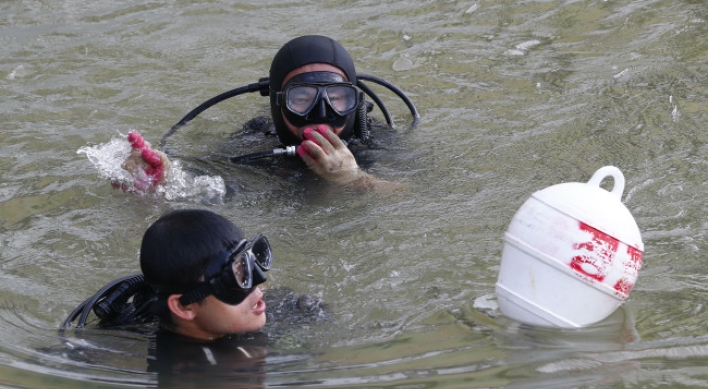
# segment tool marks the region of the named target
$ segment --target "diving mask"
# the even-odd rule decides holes
[[[224,251],[210,263],[204,275],[204,280],[191,290],[180,297],[180,304],[187,305],[199,301],[210,295],[214,295],[219,300],[227,304],[236,305],[244,301],[256,286],[268,280],[264,273],[270,269],[273,258],[272,250],[266,237],[260,233],[250,240],[241,240],[233,249]]]
[[[356,87],[339,74],[331,72],[310,72],[296,75],[283,86],[283,91],[276,93],[276,104],[284,108],[282,112],[289,122],[295,126],[300,127],[312,124],[329,124],[335,127],[344,126],[349,115],[355,111],[359,103],[359,94]]]

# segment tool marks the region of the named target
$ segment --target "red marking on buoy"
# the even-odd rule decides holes
[[[628,265],[630,266],[638,272],[641,268],[642,264],[642,260],[643,252],[638,249],[634,247],[630,246],[628,246],[628,255],[629,253],[631,259],[631,263]]]
[[[629,255],[630,261],[624,262],[625,270],[625,274],[637,274],[641,268],[642,262],[642,252],[636,248],[628,245],[627,250],[627,254]],[[634,283],[623,277],[613,286],[615,290],[626,295],[629,294],[634,285]]]
[[[580,230],[591,233],[592,237],[590,241],[575,243],[573,245],[573,250],[581,250],[585,252],[575,256],[571,259],[570,266],[573,270],[586,277],[602,282],[607,274],[607,268],[612,262],[614,256],[618,249],[619,244],[618,240],[580,221],[579,226]]]
[[[625,278],[621,278],[614,286],[613,288],[617,291],[624,294],[629,294],[634,285],[634,284]]]

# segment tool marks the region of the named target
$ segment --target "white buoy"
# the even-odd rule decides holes
[[[621,201],[625,180],[620,170],[613,166],[606,166],[596,171],[587,183],[565,183],[552,186],[533,194],[515,214],[505,235],[501,264],[496,290],[500,311],[507,317],[533,325],[570,328],[587,326],[606,318],[627,298],[637,279],[641,266],[644,247],[639,230],[633,217]],[[613,177],[614,185],[611,192],[600,188],[600,183],[607,177]]]

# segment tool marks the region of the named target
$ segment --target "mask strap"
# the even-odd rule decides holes
[[[206,280],[200,283],[190,291],[183,294],[180,298],[180,303],[183,305],[187,305],[201,300],[214,293],[214,283],[220,283],[220,274],[224,267],[228,262],[232,254],[243,249],[248,242],[245,240],[240,240],[233,249],[224,251],[215,259],[210,262],[204,274]]]
[[[185,306],[202,300],[212,294],[213,292],[211,285],[207,282],[202,282],[196,287],[190,291],[181,295],[179,299],[180,303]]]

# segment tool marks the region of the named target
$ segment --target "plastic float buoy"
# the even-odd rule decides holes
[[[525,323],[542,326],[571,328],[587,326],[606,318],[627,298],[637,279],[641,266],[644,247],[639,230],[633,217],[621,201],[625,180],[620,170],[613,166],[606,166],[596,171],[588,183],[566,183],[555,185],[534,193],[515,214],[505,235],[501,264],[496,290],[500,310],[505,316]],[[607,177],[613,177],[614,185],[611,192],[600,188],[600,183]]]

